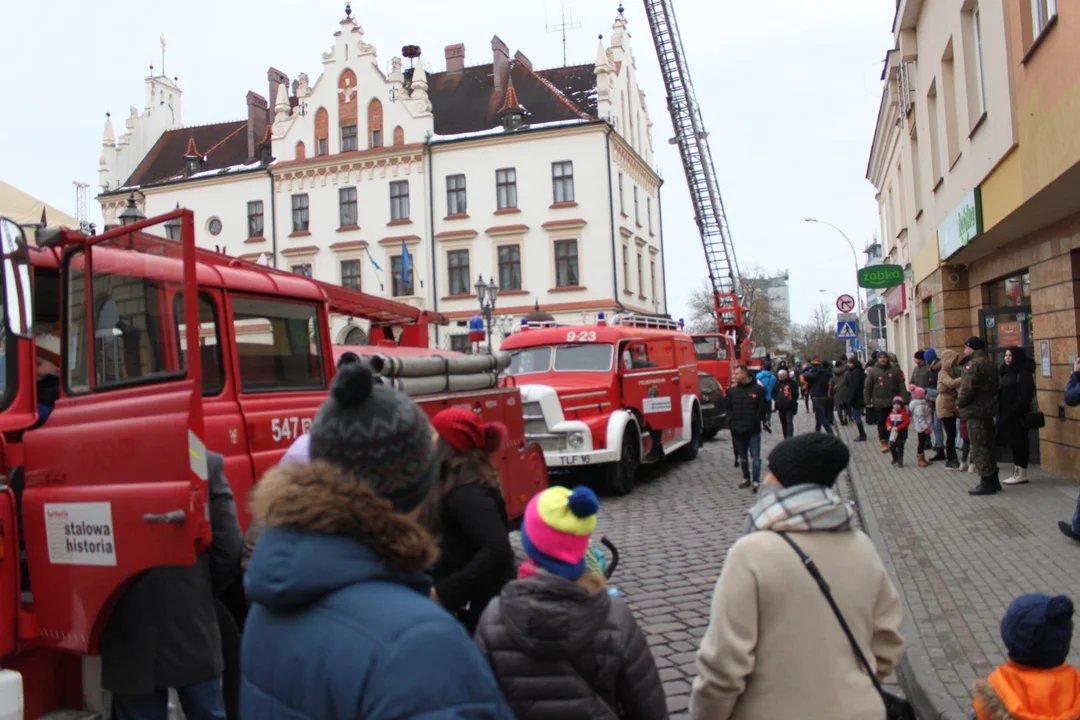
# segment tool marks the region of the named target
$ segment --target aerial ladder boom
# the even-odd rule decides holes
[[[667,93],[667,103],[675,131],[675,141],[678,146],[695,212],[695,217],[705,250],[719,331],[734,334],[740,343],[749,335],[739,300],[739,272],[703,120],[693,87],[686,57],[671,0],[644,0],[646,11]]]

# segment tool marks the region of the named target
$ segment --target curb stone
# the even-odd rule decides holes
[[[906,697],[914,708],[919,720],[968,720],[968,715],[948,692],[934,670],[928,653],[908,611],[904,608],[901,630],[906,642],[906,650],[897,672]],[[863,501],[863,482],[853,457],[847,470],[857,509],[865,530],[878,549],[884,565],[904,601],[904,592],[891,557],[887,552],[878,520],[871,503]],[[852,444],[849,438],[844,438],[850,448]]]

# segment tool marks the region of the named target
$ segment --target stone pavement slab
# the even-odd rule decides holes
[[[902,596],[907,653],[901,668],[905,689],[923,718],[966,719],[973,682],[1007,660],[998,627],[1009,602],[1025,592],[1063,593],[1080,600],[1080,546],[1060,533],[1056,521],[1071,519],[1077,495],[1076,485],[1031,468],[1029,485],[1009,487],[995,497],[969,497],[967,490],[977,484],[978,476],[945,469],[942,462],[921,470],[916,464],[914,441],[909,441],[904,469],[892,467],[889,454],[881,454],[873,427],[869,443],[854,443],[854,426],[840,429],[853,451],[850,473],[863,523],[877,546]],[[1080,664],[1080,647],[1074,644],[1069,661]],[[1011,473],[1012,465],[1002,465],[1002,479]]]

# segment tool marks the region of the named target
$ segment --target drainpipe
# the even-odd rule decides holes
[[[438,294],[435,233],[434,194],[433,154],[430,137],[425,144],[425,149],[428,159],[428,170],[429,186],[428,191],[429,223],[429,236],[431,247],[430,259],[432,268],[431,289],[433,300],[433,312],[438,313]],[[439,324],[435,323],[435,347],[439,347],[440,339]]]
[[[274,180],[271,169],[268,167],[266,171],[270,180],[271,226],[272,256],[272,267],[277,268],[278,259],[277,250],[276,210],[276,195],[275,191]]]
[[[663,285],[663,292],[664,310],[666,315],[670,316],[668,305],[667,289],[665,265],[664,237],[663,224],[662,195],[662,189],[663,181],[661,181],[661,186],[658,187],[657,198],[660,246],[661,270],[661,274]]]
[[[619,298],[617,275],[617,232],[615,223],[611,160],[611,135],[614,129],[609,123],[606,138],[607,166],[609,197],[609,213],[611,232],[611,248],[614,302],[619,310],[626,310]]]

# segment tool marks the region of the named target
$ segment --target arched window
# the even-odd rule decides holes
[[[315,129],[316,155],[328,155],[328,140],[329,126],[328,113],[325,108],[320,107],[315,114]]]
[[[393,140],[393,146],[400,146],[405,144],[404,134],[404,130],[401,126],[397,126],[394,131]]]
[[[302,141],[298,141],[296,145],[296,160],[302,160],[306,158],[306,150],[305,145]]]
[[[338,84],[339,102],[339,117],[341,152],[358,151],[358,139],[357,124],[358,120],[357,101],[357,81],[355,73],[351,69],[347,69],[340,75]]]
[[[381,101],[377,99],[372,99],[368,107],[369,148],[378,148],[383,146],[383,109]]]
[[[343,344],[350,345],[368,345],[368,338],[365,332],[360,328],[356,327],[352,327],[345,336]]]

